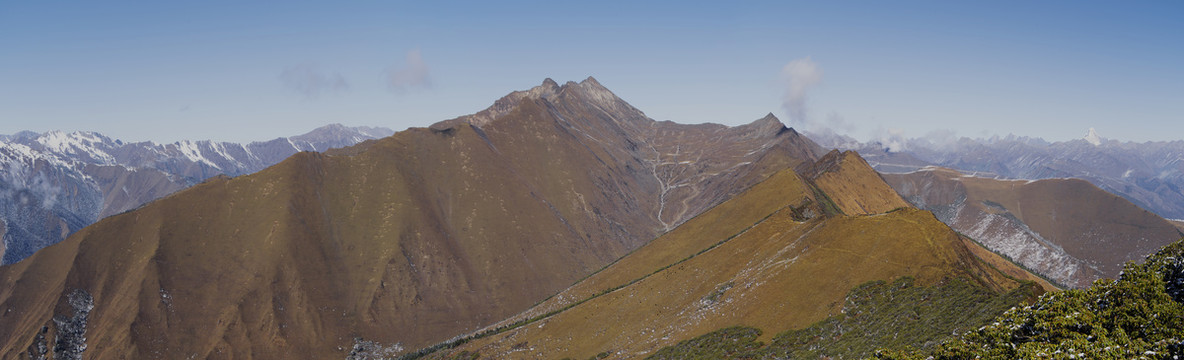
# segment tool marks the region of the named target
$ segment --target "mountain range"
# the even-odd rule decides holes
[[[420,348],[493,323],[521,311],[680,224],[774,174],[822,156],[823,150],[770,115],[743,126],[689,125],[653,121],[591,79],[560,85],[550,80],[530,90],[512,93],[482,112],[326,153],[302,152],[257,173],[231,178],[215,178],[127,213],[108,217],[14,265],[0,268],[0,304],[14,316],[0,317],[0,352],[10,355],[38,349],[39,339],[64,338],[54,319],[83,316],[87,356],[156,358],[205,357],[265,358],[338,357],[360,344],[378,344],[384,353]]]
[[[1184,141],[1133,143],[1104,139],[1091,129],[1083,139],[1052,143],[1036,138],[1010,136],[984,139],[930,137],[911,139],[897,138],[864,143],[829,131],[810,135],[824,144],[857,151],[885,177],[891,185],[915,206],[932,211],[945,223],[995,251],[1064,286],[1084,289],[1099,278],[1117,276],[1124,262],[1142,258],[1154,250],[1179,238],[1184,222],[1171,219],[1182,214],[1180,186],[1184,184]]]
[[[1151,211],[1167,219],[1184,219],[1184,141],[1126,142],[1103,138],[1091,129],[1084,138],[1068,141],[1050,142],[1037,138],[1010,135],[985,139],[942,137],[914,138],[910,139],[894,138],[863,143],[848,137],[830,132],[810,133],[810,137],[824,146],[857,151],[878,170],[884,172],[909,172],[931,165],[955,169],[978,176],[1028,180],[1056,178],[1077,178],[1087,180],[1102,189],[1123,197],[1140,207]]]
[[[208,141],[183,141],[167,144],[148,142],[126,142],[93,132],[22,132],[12,135],[0,135],[0,228],[2,264],[11,264],[27,257],[37,250],[60,241],[71,234],[101,218],[126,211],[218,175],[236,176],[251,173],[272,165],[299,151],[319,151],[356,144],[362,141],[391,135],[393,131],[385,128],[349,127],[336,124],[322,127],[302,135],[246,144]]]
[[[218,163],[211,154],[235,152],[214,146],[210,152],[175,149],[200,173],[186,189],[112,214],[13,264],[0,267],[0,358],[349,358],[655,358],[721,357],[772,358],[868,357],[883,346],[929,349],[959,333],[981,328],[1000,315],[1059,287],[946,223],[959,224],[941,210],[998,216],[1043,232],[1045,224],[1057,234],[1022,241],[1070,238],[1083,222],[1062,222],[1039,206],[1085,193],[1088,197],[1055,209],[1092,220],[1104,213],[1120,215],[1101,228],[1111,233],[1158,231],[1165,220],[1082,181],[1033,182],[1031,188],[997,180],[969,187],[957,172],[930,168],[900,178],[880,174],[860,152],[826,149],[769,114],[740,127],[655,121],[592,79],[561,84],[549,79],[528,90],[511,92],[480,112],[340,148],[299,152],[258,171],[231,176],[211,176],[235,162]],[[1104,274],[1116,258],[1090,264],[1097,247],[1116,246],[1098,237],[1061,245],[1064,253]],[[1125,259],[1150,250],[1150,239],[1114,256]],[[73,152],[100,159],[117,157],[107,150]]]

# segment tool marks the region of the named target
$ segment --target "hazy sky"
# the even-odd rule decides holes
[[[478,111],[510,91],[531,88],[549,76],[560,83],[593,77],[654,119],[691,123],[744,124],[771,112],[793,127],[810,130],[828,127],[864,140],[891,130],[915,137],[940,129],[974,137],[1011,133],[1063,140],[1081,137],[1092,126],[1104,137],[1136,141],[1184,138],[1184,2],[904,1],[844,2],[671,2],[640,4],[636,1],[532,2],[507,1],[321,2],[316,3],[232,1],[0,1],[0,131],[95,130],[126,140],[176,141],[180,139],[259,140],[301,133],[327,123],[384,126],[399,130]]]

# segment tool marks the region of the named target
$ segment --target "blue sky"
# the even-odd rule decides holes
[[[743,124],[773,112],[792,127],[810,130],[828,128],[865,140],[890,131],[918,137],[941,129],[972,137],[1013,134],[1063,140],[1081,137],[1092,126],[1104,137],[1135,141],[1184,139],[1184,2],[912,2],[694,2],[450,2],[164,2],[0,1],[0,131],[94,130],[129,141],[197,139],[248,141],[298,134],[327,123],[384,126],[399,130],[478,111],[510,91],[530,88],[549,76],[561,83],[591,76],[655,119],[691,123]]]

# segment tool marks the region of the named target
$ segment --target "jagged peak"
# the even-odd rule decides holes
[[[852,162],[862,168],[872,169],[871,167],[857,152],[849,150],[845,151],[841,151],[837,149],[833,149],[819,159],[805,172],[808,177],[816,178],[824,173],[840,170],[844,163]]]
[[[626,103],[592,77],[589,77],[580,82],[568,81],[561,86],[552,78],[547,78],[539,85],[523,91],[515,91],[501,98],[488,108],[477,113],[439,122],[430,126],[431,129],[442,130],[454,127],[459,124],[466,123],[479,127],[483,126],[508,113],[516,107],[525,99],[537,99],[554,100],[560,97],[560,95],[571,91],[586,100],[607,109],[625,110],[622,106],[634,111],[641,112]]]
[[[770,112],[763,117],[753,122],[755,124],[760,124],[764,126],[782,128],[788,128],[780,119]]]
[[[552,78],[546,78],[541,85],[532,88],[524,93],[523,97],[534,99],[543,98],[552,98],[561,88]],[[514,95],[513,93],[507,96],[508,97]]]
[[[1082,138],[1094,146],[1100,146],[1102,143],[1102,139],[1097,133],[1095,129],[1091,127],[1088,131],[1087,135]]]
[[[584,80],[580,82],[581,86],[586,84],[592,86],[604,87],[593,77],[591,75]]]

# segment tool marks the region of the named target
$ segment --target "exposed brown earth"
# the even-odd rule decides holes
[[[1181,237],[1181,230],[1171,223],[1148,211],[1079,179],[1001,180],[968,176],[953,170],[941,168],[928,169],[907,174],[887,174],[883,177],[907,199],[918,207],[932,211],[943,221],[956,230],[976,239],[992,250],[1002,254],[1045,276],[1072,287],[1086,287],[1100,277],[1115,278],[1126,261],[1139,260],[1159,248]]]
[[[641,245],[783,169],[816,160],[822,149],[770,116],[745,126],[687,125],[653,121],[590,79],[560,86],[549,80],[526,94],[509,96],[487,111],[324,154],[301,153],[255,174],[233,178],[218,178],[97,223],[15,265],[0,268],[0,352],[6,358],[16,357],[35,345],[44,326],[51,342],[62,329],[51,319],[86,314],[86,358],[340,358],[362,338],[390,355],[430,345],[519,313]],[[93,309],[79,312],[76,289],[93,297]]]

